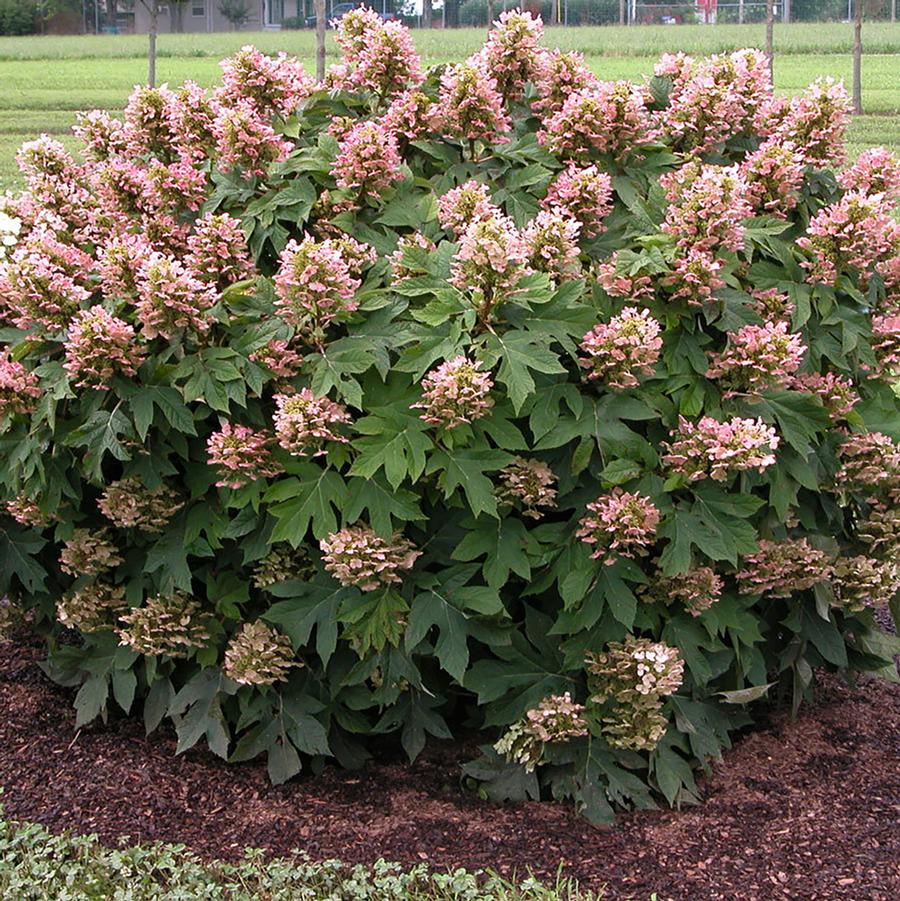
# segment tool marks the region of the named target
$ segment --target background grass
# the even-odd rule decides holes
[[[75,143],[68,134],[76,110],[98,108],[119,112],[134,85],[146,79],[146,36],[0,37],[0,189],[20,187],[13,155],[20,144],[44,132],[61,138],[72,147]],[[602,78],[638,80],[651,73],[654,62],[664,52],[682,50],[697,54],[721,52],[764,43],[764,31],[761,25],[705,27],[549,28],[545,44],[582,52],[593,70]],[[850,132],[851,155],[872,144],[886,144],[898,152],[900,143],[900,25],[868,23],[864,30],[863,99],[866,115],[855,119]],[[218,61],[247,42],[269,51],[286,50],[311,64],[314,39],[309,31],[201,35],[161,35],[157,78],[175,85],[189,78],[209,86],[219,79]],[[852,27],[838,23],[780,26],[776,30],[776,89],[785,93],[797,93],[818,76],[829,75],[850,82]],[[482,29],[415,32],[415,41],[427,65],[460,60],[477,49],[485,37]],[[329,56],[337,59],[337,50],[329,34]]]

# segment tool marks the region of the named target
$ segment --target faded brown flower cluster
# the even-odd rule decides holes
[[[66,627],[88,633],[112,629],[120,615],[128,609],[124,586],[115,586],[100,582],[93,582],[82,588],[65,594],[57,603],[57,618]]]
[[[519,764],[529,773],[542,761],[546,744],[565,742],[589,734],[584,716],[585,707],[573,701],[569,692],[560,695],[552,695],[545,698],[534,708],[528,711],[522,719],[513,724],[495,744],[493,748],[510,762]]]
[[[184,506],[183,502],[178,501],[176,492],[164,484],[152,489],[147,487],[138,477],[128,477],[109,484],[98,501],[98,508],[112,523],[120,528],[134,528],[144,532],[157,533],[163,530],[171,518]]]
[[[325,569],[344,586],[355,586],[366,592],[401,581],[400,572],[411,569],[421,552],[415,549],[411,543],[399,533],[395,533],[390,541],[383,539],[372,529],[364,525],[354,525],[331,534],[320,542]]]
[[[612,701],[614,705],[611,715],[603,719],[602,730],[611,746],[630,750],[653,750],[667,731],[668,721],[661,711],[665,697],[675,693],[682,684],[684,664],[678,649],[661,642],[630,636],[623,642],[610,642],[603,653],[589,653],[586,662],[589,678],[589,686],[594,693],[591,703],[602,704]]]
[[[65,542],[59,560],[62,571],[75,577],[99,575],[120,565],[123,561],[115,545],[109,538],[109,532],[105,529],[93,530],[85,529],[75,529],[71,538]]]
[[[204,645],[209,641],[208,620],[197,601],[180,592],[167,596],[158,595],[149,599],[144,606],[135,609],[120,618],[123,626],[115,631],[121,643],[138,653],[146,655],[167,655],[171,657],[188,657],[191,651]]]
[[[294,660],[293,649],[289,638],[260,621],[244,623],[229,643],[224,656],[223,673],[235,682],[245,685],[270,685],[287,679],[290,669],[300,663]]]

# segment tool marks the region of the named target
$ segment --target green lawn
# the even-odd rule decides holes
[[[0,38],[0,188],[16,188],[19,183],[13,158],[19,144],[43,132],[66,137],[76,110],[98,107],[118,111],[134,85],[146,78],[145,36],[75,36],[51,37]],[[548,29],[547,45],[582,51],[595,72],[603,78],[639,79],[651,72],[655,59],[664,51],[684,50],[699,54],[760,45],[765,38],[761,25],[738,26]],[[867,115],[854,120],[850,136],[851,154],[877,143],[900,149],[900,25],[867,24],[863,39],[869,55],[864,60],[864,105]],[[311,62],[314,38],[309,31],[202,35],[165,35],[160,38],[159,80],[177,84],[189,77],[207,86],[218,81],[218,60],[248,42],[267,50],[285,49]],[[817,76],[831,75],[849,82],[851,29],[846,24],[780,26],[776,32],[776,87],[785,93],[796,93]],[[414,36],[427,65],[460,59],[477,49],[484,36],[483,30],[417,32]],[[330,39],[329,55],[336,59],[336,49]]]

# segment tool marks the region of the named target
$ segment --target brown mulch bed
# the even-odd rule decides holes
[[[659,895],[660,901],[765,901],[769,899],[892,901],[900,897],[900,695],[898,686],[872,681],[853,690],[829,680],[816,706],[793,723],[781,718],[743,739],[702,785],[703,805],[678,812],[667,810],[624,814],[613,829],[596,830],[558,804],[497,805],[479,801],[460,790],[456,750],[448,744],[428,751],[414,766],[385,761],[354,774],[330,767],[320,776],[273,789],[261,764],[230,766],[199,750],[175,758],[173,736],[165,731],[146,739],[138,722],[126,718],[75,733],[70,693],[51,686],[35,666],[41,650],[22,644],[0,644],[0,784],[7,815],[61,829],[98,833],[105,842],[161,840],[184,843],[206,857],[234,858],[248,845],[283,854],[298,847],[317,858],[338,857],[348,862],[372,862],[380,856],[407,864],[423,861],[437,867],[485,868],[552,875],[560,863],[588,887],[606,886],[610,901]]]

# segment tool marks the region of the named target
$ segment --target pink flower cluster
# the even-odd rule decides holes
[[[65,225],[85,238],[90,231],[90,217],[95,208],[95,201],[88,188],[85,168],[77,165],[62,143],[45,135],[36,140],[23,144],[16,157],[19,168],[25,178],[30,197],[41,206],[38,215],[46,219],[56,215]]]
[[[296,351],[292,350],[288,341],[274,339],[249,354],[250,361],[259,363],[271,371],[272,375],[278,378],[288,379],[294,377],[299,371],[302,365],[302,358]]]
[[[83,144],[83,154],[96,161],[101,161],[113,156],[124,155],[127,151],[127,144],[123,122],[111,116],[104,110],[94,110],[87,112],[78,112],[76,118],[76,125],[72,128],[73,133]]]
[[[368,91],[378,96],[379,101],[403,91],[411,85],[418,85],[423,79],[420,62],[409,31],[402,23],[394,21],[384,22],[372,9],[360,7],[344,15],[337,24],[336,39],[343,52],[343,67],[334,74],[341,86],[349,90]]]
[[[171,126],[178,140],[180,157],[198,164],[202,163],[213,154],[216,142],[214,131],[214,123],[222,107],[228,105],[222,103],[194,81],[187,80],[176,93],[176,102],[171,114]]]
[[[72,320],[66,341],[64,367],[76,385],[106,388],[114,375],[133,376],[143,361],[144,351],[137,342],[133,327],[123,320],[111,314],[98,304],[89,309],[79,311]]]
[[[377,195],[396,181],[403,179],[402,163],[395,137],[380,124],[372,121],[361,121],[353,126],[339,144],[338,154],[332,170],[339,188],[354,189],[363,194]]]
[[[222,108],[213,124],[213,131],[216,141],[217,167],[224,172],[238,169],[249,175],[264,175],[271,164],[285,160],[293,148],[292,142],[276,133],[274,128],[253,105],[246,101],[230,107]]]
[[[648,139],[650,120],[644,91],[628,82],[598,82],[591,87],[568,95],[560,110],[544,119],[542,128],[537,134],[538,141],[550,152],[564,159],[585,160],[593,153],[610,154],[618,159],[636,151]]]
[[[125,126],[124,133],[128,155],[136,157],[145,156],[154,156],[169,162],[178,157],[177,138],[171,126],[173,112],[177,101],[173,93],[165,83],[158,88],[139,85],[135,87],[127,102],[124,113]]]
[[[653,279],[648,275],[641,272],[633,272],[629,263],[627,256],[619,251],[615,251],[607,262],[596,264],[597,280],[605,292],[611,296],[630,299],[635,301],[647,297],[652,297],[655,293]]]
[[[831,578],[833,569],[827,554],[811,546],[807,538],[793,539],[786,538],[777,540],[759,540],[758,552],[744,557],[743,568],[735,574],[741,594],[769,594],[775,597],[787,597],[810,588]]]
[[[221,63],[223,74],[221,87],[218,92],[218,99],[227,104],[241,103],[245,102],[263,115],[286,117],[295,111],[300,102],[316,89],[315,81],[306,72],[301,62],[281,52],[275,57],[264,54],[251,45],[246,45],[235,54]]]
[[[207,313],[217,300],[215,289],[202,281],[183,263],[174,257],[154,252],[140,264],[136,278],[138,297],[135,307],[138,320],[141,324],[143,336],[149,339],[159,336],[171,340],[179,330],[187,330],[205,334],[209,327]]]
[[[892,218],[881,197],[871,197],[859,192],[848,192],[841,199],[819,211],[810,221],[806,234],[795,241],[808,257],[800,264],[808,271],[807,282],[834,285],[840,275],[851,268],[865,273],[876,264],[895,256],[900,245],[900,222]]]
[[[479,371],[479,364],[468,360],[465,356],[459,356],[442,364],[426,374],[422,381],[423,401],[411,407],[425,410],[420,417],[427,423],[449,429],[474,421],[485,416],[494,404],[489,394],[494,384],[489,373]]]
[[[478,54],[479,59],[486,71],[490,72],[496,80],[498,91],[506,102],[522,100],[526,81],[535,81],[543,52],[540,43],[543,36],[543,24],[541,19],[518,9],[503,11],[489,33],[487,40]]]
[[[738,251],[743,243],[742,220],[750,216],[751,210],[747,198],[747,185],[738,166],[724,167],[691,163],[663,177],[660,182],[670,203],[666,210],[666,216],[662,231],[675,237],[678,247],[713,253],[720,251]]]
[[[98,500],[98,507],[101,513],[116,526],[123,529],[136,529],[143,532],[156,533],[162,532],[170,520],[184,505],[184,501],[179,500],[177,492],[163,483],[151,489],[138,477],[127,477],[108,484]]]
[[[513,125],[505,110],[496,80],[478,59],[448,67],[441,76],[439,100],[434,111],[434,126],[446,137],[461,139],[468,142],[473,151],[476,142],[501,143],[508,141],[506,134]]]
[[[557,211],[581,224],[581,234],[591,238],[606,229],[603,220],[613,209],[613,197],[611,177],[594,165],[583,166],[571,161],[554,179],[550,184],[545,198],[541,202],[542,208]]]
[[[90,280],[93,264],[92,258],[76,247],[65,243],[48,231],[36,229],[17,245],[9,261],[0,273],[0,295],[9,311],[9,318],[18,328],[29,329],[36,325],[50,332],[64,330],[83,302],[90,298],[92,291]]]
[[[231,284],[251,277],[256,270],[247,245],[247,241],[240,221],[226,214],[206,213],[195,222],[194,231],[187,240],[187,251],[186,264],[198,278],[207,283],[215,285],[220,291]]]
[[[553,281],[557,283],[579,278],[582,272],[578,242],[581,226],[579,222],[573,219],[560,210],[545,210],[540,211],[526,226],[522,233],[522,240],[525,246],[527,267],[535,271],[548,273]]]
[[[216,483],[217,487],[226,487],[232,489],[238,489],[260,478],[271,478],[283,471],[273,457],[271,447],[273,437],[263,432],[259,432],[240,424],[236,425],[226,422],[219,431],[211,433],[207,441],[207,462],[219,470],[220,478]]]
[[[346,443],[349,439],[340,431],[340,426],[351,422],[352,418],[344,406],[325,397],[316,397],[309,388],[303,388],[298,393],[274,395],[276,409],[273,419],[276,439],[279,445],[291,454],[299,456],[316,456],[326,453],[328,442]]]
[[[830,78],[822,78],[813,83],[801,94],[792,98],[783,112],[775,109],[772,121],[774,135],[782,142],[789,142],[795,146],[807,162],[822,168],[829,165],[840,165],[845,158],[844,135],[849,121],[851,108],[850,99],[842,83],[836,82]]]
[[[822,373],[801,373],[794,377],[792,387],[796,390],[806,391],[819,397],[825,409],[832,421],[838,421],[846,419],[860,399],[851,380],[832,372]]]
[[[133,298],[137,295],[137,274],[141,266],[154,251],[153,247],[143,236],[135,234],[124,234],[111,239],[97,250],[98,267],[103,293],[110,297]]]
[[[354,525],[331,534],[320,542],[324,566],[343,586],[355,586],[365,592],[402,582],[402,572],[410,570],[421,553],[399,533],[395,533],[389,542],[365,525]]]
[[[722,261],[713,254],[705,250],[692,247],[678,250],[674,259],[672,272],[660,279],[660,284],[671,292],[671,301],[683,301],[690,306],[702,306],[712,301],[714,292],[725,284],[719,273],[722,267]]]
[[[446,192],[438,200],[438,218],[442,228],[450,233],[458,235],[463,234],[471,223],[492,218],[502,212],[492,201],[489,189],[485,184],[470,179],[463,184]]]
[[[430,96],[419,90],[409,90],[397,95],[388,108],[380,123],[384,130],[395,137],[399,145],[405,142],[417,140],[425,135],[431,130],[434,108],[434,102]]]
[[[638,374],[651,375],[663,346],[660,323],[645,309],[640,311],[634,307],[625,307],[620,314],[615,316],[606,324],[599,324],[583,337],[580,346],[585,356],[579,359],[581,364],[587,371],[587,379],[596,379],[613,388],[632,388],[639,384]]]
[[[787,321],[767,322],[763,326],[746,325],[728,335],[728,346],[723,352],[713,355],[707,377],[721,381],[725,397],[744,392],[755,393],[775,387],[787,387],[800,366],[807,349],[800,335],[791,333]]]
[[[662,462],[674,473],[684,474],[691,482],[709,477],[718,481],[724,481],[734,472],[755,469],[761,472],[776,462],[775,454],[779,441],[774,428],[768,426],[761,420],[734,418],[724,423],[707,416],[694,423],[679,415],[679,424],[672,441],[664,444],[667,451]]]
[[[276,291],[276,311],[287,322],[319,344],[323,339],[324,331],[331,322],[358,308],[354,296],[360,282],[352,274],[349,264],[340,250],[329,240],[318,242],[307,235],[301,242],[291,239],[280,254],[278,270],[273,279]]]
[[[466,229],[459,242],[459,249],[451,265],[450,283],[462,291],[479,293],[484,300],[482,319],[487,320],[499,294],[513,289],[523,275],[527,274],[528,249],[521,235],[510,218],[496,213],[490,218],[472,221]]]
[[[580,519],[576,537],[595,548],[590,557],[603,561],[607,565],[614,563],[617,557],[633,557],[647,554],[646,549],[653,544],[660,519],[660,512],[650,499],[640,494],[627,492],[617,487],[609,494],[601,496],[587,505],[587,515]]]
[[[785,218],[797,205],[805,176],[806,162],[803,156],[792,143],[775,138],[771,138],[746,157],[740,168],[740,172],[746,184],[746,199],[755,214]]]
[[[772,88],[766,59],[759,50],[741,50],[726,56],[715,55],[705,59],[697,60],[683,54],[665,54],[655,69],[655,75],[672,79],[668,106],[655,115],[657,132],[671,142],[675,150],[701,155],[708,154],[730,138],[759,131],[772,96]]]
[[[8,354],[1,354],[0,359],[0,419],[15,415],[27,415],[33,411],[36,399],[41,396],[41,391],[37,377],[20,363],[11,359]]]
[[[588,90],[596,86],[598,79],[585,64],[582,54],[555,49],[543,53],[538,57],[536,67],[532,77],[538,97],[532,104],[533,109],[544,116],[552,115],[560,111],[567,97],[574,93]]]
[[[877,147],[862,152],[854,163],[838,176],[838,182],[844,190],[858,192],[869,195],[881,195],[887,203],[896,202],[900,197],[900,159],[883,147]]]
[[[900,370],[900,314],[890,314],[888,315],[877,315],[872,318],[873,349],[878,360],[879,372],[894,375]]]

